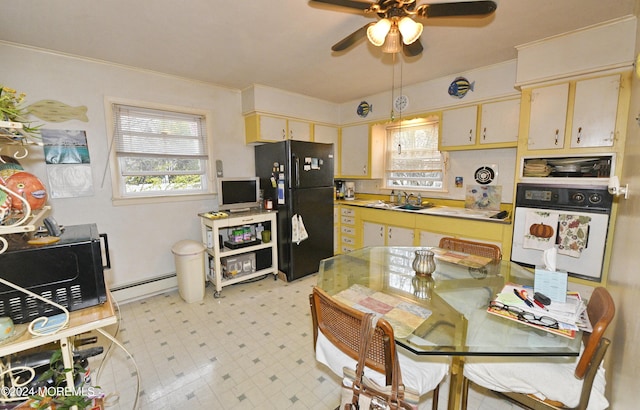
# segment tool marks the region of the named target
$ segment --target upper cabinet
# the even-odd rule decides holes
[[[575,98],[571,138],[571,148],[586,147],[604,147],[613,145],[620,83],[620,75],[609,76],[576,82],[575,91]]]
[[[313,140],[316,142],[333,144],[334,148],[334,175],[338,175],[339,170],[338,151],[339,135],[339,131],[338,127],[326,125],[314,124],[313,129]]]
[[[282,117],[258,114],[253,114],[245,117],[245,123],[246,143],[267,142],[274,142],[288,139],[304,141],[311,141],[311,122],[289,119]]]
[[[520,99],[512,99],[501,101],[486,103],[481,105],[481,125],[479,131],[479,144],[493,144],[508,143],[517,144],[518,138],[520,107]]]
[[[491,102],[443,111],[440,144],[440,150],[445,151],[491,148],[513,147],[517,146],[519,125],[520,105],[519,99],[510,99],[499,101]]]
[[[528,150],[560,149],[565,148],[565,137],[570,138],[569,148],[611,147],[614,145],[618,107],[620,83],[620,74],[606,76],[537,88],[530,90],[530,112],[527,145]]]
[[[375,125],[363,124],[347,126],[341,128],[340,147],[340,172],[338,176],[342,178],[375,179],[379,179],[383,177],[384,155],[386,131],[384,124]]]
[[[369,127],[366,123],[360,125],[350,126],[342,128],[340,158],[341,167],[340,168],[340,177],[366,178],[370,177],[369,160],[369,152],[370,148],[369,139]]]
[[[475,145],[476,139],[477,106],[471,106],[443,111],[442,116],[442,123],[441,147],[468,146]]]
[[[530,119],[528,141],[528,147],[530,150],[537,149],[553,149],[562,148],[564,144],[564,140],[568,101],[568,92],[569,88],[568,84],[559,84],[552,86],[544,87],[532,90],[530,100]]]

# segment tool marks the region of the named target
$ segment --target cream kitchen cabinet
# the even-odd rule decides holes
[[[344,178],[350,177],[355,178],[363,178],[370,177],[369,160],[370,145],[369,142],[369,124],[359,124],[361,125],[350,126],[342,128],[340,142],[341,140],[340,176]]]
[[[443,111],[441,128],[442,132],[440,143],[441,150],[446,150],[447,147],[464,146],[471,146],[476,144],[476,128],[478,107],[475,105]]]
[[[365,221],[363,224],[363,247],[374,246],[413,246],[414,242],[414,229],[370,222]]]
[[[412,213],[366,208],[361,210],[360,215],[361,224],[357,225],[362,232],[362,246],[414,246],[414,238],[416,215]]]
[[[256,114],[245,117],[245,139],[246,143],[266,142],[274,142],[288,139],[304,141],[311,141],[311,127],[313,125],[309,122],[268,115]]]
[[[339,175],[338,145],[339,141],[339,131],[338,127],[318,124],[314,124],[313,128],[314,130],[313,136],[313,140],[316,142],[333,144],[334,148],[334,175]]]
[[[571,136],[571,148],[596,147],[609,147],[613,145],[616,122],[620,81],[620,75],[613,75],[576,82],[574,111]]]
[[[537,88],[530,90],[530,106],[529,129],[527,144],[528,150],[559,149],[565,148],[565,136],[570,133],[570,148],[610,147],[614,144],[620,85],[620,74],[575,81]],[[571,130],[566,130],[567,124],[571,124]]]
[[[358,211],[356,207],[340,206],[340,238],[339,249],[340,253],[347,253],[360,247],[357,232],[357,223]]]
[[[545,149],[554,149],[563,148],[567,113],[569,84],[567,83],[544,87],[532,90],[530,96],[530,117],[528,141],[528,150]]]
[[[515,146],[518,140],[520,109],[520,99],[507,100],[487,103],[481,105],[481,126],[479,132],[479,144],[494,144],[511,143]]]

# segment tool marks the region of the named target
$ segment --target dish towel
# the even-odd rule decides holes
[[[588,240],[589,230],[589,222],[591,221],[591,217],[566,214],[560,214],[558,218],[559,222],[558,231],[559,242],[558,253],[576,258],[580,257],[582,250],[586,248]]]
[[[525,216],[525,229],[523,241],[523,248],[538,249],[543,251],[554,246],[555,246],[556,231],[558,224],[558,214],[542,211],[528,210]]]
[[[303,222],[302,217],[296,214],[292,217],[292,242],[295,242],[298,246],[301,242],[309,237],[308,232],[307,232]]]

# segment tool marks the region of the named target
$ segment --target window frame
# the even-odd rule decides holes
[[[438,134],[436,143],[438,147],[442,128],[442,120],[440,115],[433,113],[407,120],[396,121],[385,125],[385,138],[383,188],[389,190],[395,190],[400,189],[404,191],[414,191],[424,193],[444,193],[448,192],[448,171],[449,159],[447,151],[438,151],[440,155],[440,161],[442,172],[442,186],[435,188],[412,186],[407,186],[389,185],[392,178],[388,177],[392,170],[389,161],[390,151],[397,149],[391,145],[391,132],[396,129],[417,127],[431,123],[437,122],[436,128]]]
[[[114,205],[125,205],[141,203],[154,203],[175,202],[213,197],[215,193],[215,185],[213,175],[213,156],[211,140],[212,130],[211,120],[213,116],[210,111],[196,108],[155,103],[109,97],[105,97],[105,116],[107,127],[107,135],[109,146],[109,161],[112,190],[112,201]],[[202,158],[204,165],[203,182],[204,186],[202,190],[183,192],[161,193],[155,192],[147,194],[129,194],[125,193],[124,177],[121,170],[119,158],[116,151],[115,124],[116,106],[129,106],[142,109],[164,111],[197,116],[202,116],[205,123],[203,127],[206,133],[206,158]]]

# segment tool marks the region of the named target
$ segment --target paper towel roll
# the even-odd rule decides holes
[[[545,269],[551,271],[556,271],[557,255],[557,249],[555,246],[548,249],[544,250],[543,255],[543,260],[545,265]]]

